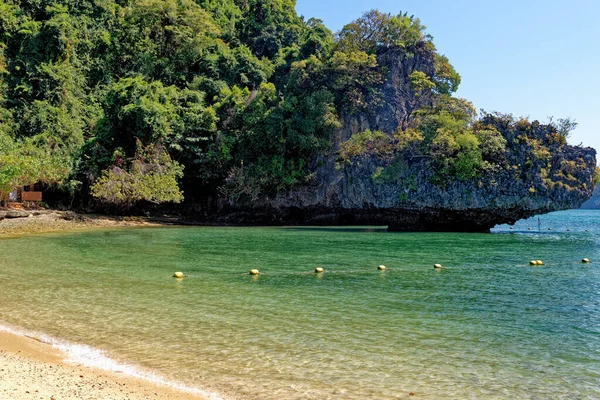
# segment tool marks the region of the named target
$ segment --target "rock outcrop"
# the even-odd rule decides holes
[[[590,197],[593,189],[592,180],[596,166],[596,154],[595,149],[569,146],[556,133],[556,127],[536,122],[520,121],[489,115],[481,121],[496,128],[506,140],[506,153],[500,164],[472,179],[465,180],[449,176],[434,182],[432,160],[426,157],[386,157],[367,152],[345,164],[340,164],[337,154],[340,143],[365,130],[378,130],[390,135],[400,127],[405,129],[414,110],[431,103],[431,96],[415,94],[410,84],[410,74],[417,69],[432,76],[434,65],[433,55],[424,46],[409,54],[402,50],[390,50],[378,56],[378,62],[388,72],[385,81],[378,89],[381,93],[382,103],[374,112],[341,115],[342,126],[337,133],[331,151],[315,160],[313,167],[314,178],[310,184],[270,198],[264,198],[250,205],[226,205],[220,222],[268,224],[365,225],[388,225],[390,230],[409,231],[487,231],[496,224],[509,223],[538,214],[578,207]]]

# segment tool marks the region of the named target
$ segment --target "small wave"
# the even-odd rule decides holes
[[[80,364],[87,367],[101,369],[115,373],[119,373],[165,386],[171,387],[188,393],[198,395],[206,398],[210,400],[226,400],[225,398],[215,393],[197,388],[188,386],[177,382],[171,381],[157,374],[147,371],[142,370],[132,365],[121,363],[116,360],[106,356],[104,351],[87,345],[72,343],[65,340],[55,338],[40,332],[31,331],[11,326],[0,321],[0,332],[6,332],[14,335],[26,337],[51,346],[59,350],[64,357],[64,362]]]

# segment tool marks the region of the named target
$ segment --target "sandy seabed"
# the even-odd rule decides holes
[[[0,400],[23,400],[28,399],[63,400],[72,399],[101,400],[176,399],[180,400],[203,399],[203,397],[149,381],[120,374],[64,362],[58,349],[30,338],[7,332],[0,331]],[[126,227],[161,226],[162,224],[139,218],[120,218],[88,215],[73,217],[65,212],[44,210],[40,212],[31,211],[28,217],[20,218],[7,218],[0,221],[0,238],[16,237],[25,235],[45,233]]]

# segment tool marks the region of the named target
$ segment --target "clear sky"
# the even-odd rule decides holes
[[[462,82],[457,95],[472,101],[476,108],[513,114],[545,122],[549,116],[574,118],[579,124],[569,140],[572,145],[582,143],[600,150],[600,0],[508,0],[500,1],[478,0],[297,0],[297,14],[321,19],[334,32],[366,11],[375,8],[383,12],[396,13],[404,11],[419,18],[433,37],[438,51],[447,56],[461,76]]]

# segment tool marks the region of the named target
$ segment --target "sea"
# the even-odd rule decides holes
[[[37,235],[0,240],[0,330],[33,337],[59,348],[67,362],[102,368],[166,384],[213,399],[299,400],[304,399],[600,399],[600,210],[572,210],[548,214],[495,228],[489,233],[390,233],[383,227],[190,227],[130,228]],[[184,279],[172,278],[175,271],[184,272]],[[542,260],[545,265],[530,265],[530,260]],[[260,275],[251,276],[249,270],[258,268]]]

